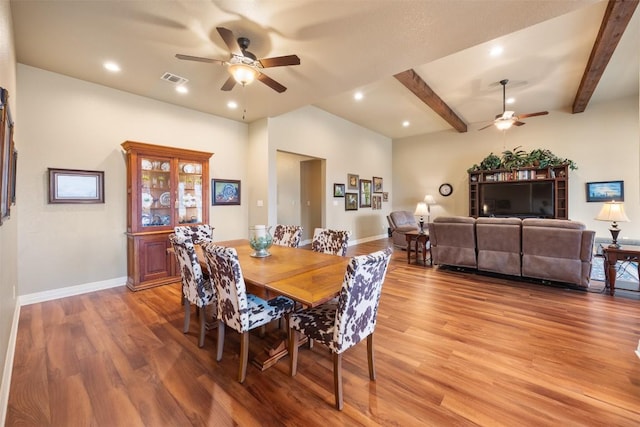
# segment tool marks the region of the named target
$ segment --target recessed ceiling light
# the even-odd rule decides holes
[[[176,91],[179,93],[184,94],[188,93],[188,89],[187,87],[183,85],[178,85],[180,86],[176,86]]]
[[[110,62],[105,62],[103,65],[106,70],[113,72],[117,72],[121,71],[121,69],[119,65],[113,62],[108,61]]]
[[[406,120],[402,122],[402,126],[404,127],[408,127],[410,126],[410,122],[407,120]]]
[[[364,96],[362,92],[357,92],[354,94],[354,98],[357,102],[358,101],[362,100]]]
[[[511,97],[509,99],[508,97],[505,101],[506,104],[514,104],[515,102],[515,98]]]
[[[227,104],[227,107],[231,109],[236,109],[238,106],[237,102],[233,101],[229,101]]]
[[[494,46],[490,51],[490,56],[495,57],[499,56],[503,53],[503,49],[504,50],[502,46]]]

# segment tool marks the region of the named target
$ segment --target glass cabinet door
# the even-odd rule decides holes
[[[182,224],[189,223],[203,223],[203,209],[202,202],[203,198],[202,189],[202,163],[179,160],[178,165],[178,187],[177,191],[176,216],[178,223]]]
[[[140,224],[143,227],[150,227],[167,226],[171,225],[171,162],[167,159],[148,157],[141,157],[141,163],[140,168],[141,174],[140,213],[141,211]]]

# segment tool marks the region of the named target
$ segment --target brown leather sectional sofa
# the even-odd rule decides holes
[[[429,230],[433,262],[437,265],[450,265],[477,269],[483,271],[567,283],[585,287],[589,287],[595,231],[585,230],[585,225],[579,222],[569,220],[504,218],[439,217],[429,224]]]

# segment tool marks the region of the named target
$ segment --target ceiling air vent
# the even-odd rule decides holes
[[[165,72],[161,77],[161,79],[175,84],[180,85],[184,84],[189,81],[187,79],[179,76],[168,72]]]

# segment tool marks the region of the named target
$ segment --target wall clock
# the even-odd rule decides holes
[[[447,196],[451,195],[453,191],[453,189],[451,185],[447,183],[443,183],[439,188],[439,192],[441,195],[446,197]]]

